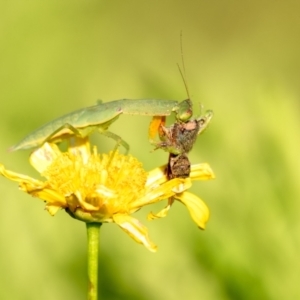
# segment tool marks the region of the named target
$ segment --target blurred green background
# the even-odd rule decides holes
[[[180,32],[183,32],[184,57],[189,88],[197,113],[199,103],[214,110],[215,116],[209,128],[198,140],[190,156],[192,163],[209,162],[216,173],[217,180],[195,183],[192,190],[207,203],[212,212],[206,231],[200,231],[191,220],[185,207],[176,202],[167,218],[151,222],[146,221],[146,215],[151,209],[156,211],[163,206],[145,208],[136,215],[149,228],[150,236],[159,247],[158,252],[153,254],[134,242],[115,225],[103,225],[101,232],[100,273],[100,299],[166,300],[189,299],[300,299],[299,279],[300,275],[299,245],[300,239],[299,203],[300,189],[299,184],[300,168],[299,153],[300,37],[299,1],[293,1],[123,1],[1,1],[0,7],[0,86],[1,134],[0,160],[8,169],[34,176],[38,176],[28,163],[29,151],[7,153],[7,148],[44,123],[73,110],[94,104],[98,98],[107,101],[124,98],[159,98],[181,100],[187,97],[176,63],[181,63]],[[86,236],[84,224],[71,219],[63,210],[53,217],[43,210],[43,202],[18,191],[16,184],[0,177],[1,202],[0,219],[1,254],[0,259],[0,299],[85,299],[87,287],[86,272]],[[147,170],[167,162],[167,154],[162,151],[150,153],[152,149],[147,139],[147,130],[150,118],[144,117],[123,116],[110,128],[130,143],[132,154],[140,159]],[[105,152],[113,147],[114,142],[94,134],[94,140]]]

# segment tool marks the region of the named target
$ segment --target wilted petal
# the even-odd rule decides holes
[[[176,199],[182,202],[187,208],[191,216],[194,221],[201,229],[205,229],[205,226],[209,218],[209,210],[205,203],[198,197],[195,195],[189,192],[184,192],[184,193],[177,195],[176,194]]]
[[[149,239],[148,232],[147,228],[143,225],[136,219],[128,215],[119,214],[115,214],[113,217],[114,222],[117,224],[128,234],[137,242],[144,245],[147,249],[153,252],[156,252],[157,248],[157,246]]]

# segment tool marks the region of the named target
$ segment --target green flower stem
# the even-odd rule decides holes
[[[98,258],[99,240],[99,236],[100,228],[102,224],[100,223],[86,223],[87,228],[87,232],[88,254],[88,300],[98,300],[97,296],[98,292]]]

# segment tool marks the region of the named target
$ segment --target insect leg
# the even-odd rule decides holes
[[[41,144],[43,144],[46,142],[57,142],[63,140],[65,135],[65,138],[67,138],[72,135],[74,135],[83,138],[85,137],[96,128],[92,127],[87,127],[83,129],[80,129],[76,128],[70,124],[69,123],[65,123],[57,129],[52,132]],[[66,130],[65,131],[65,132],[62,131]],[[59,132],[59,136],[58,134]]]
[[[182,151],[178,146],[176,142],[172,140],[178,135],[177,132],[181,129],[177,126],[177,122],[169,127],[164,126],[166,122],[166,117],[164,116],[154,116],[150,124],[149,129],[149,140],[152,145],[156,148],[153,150],[162,149],[168,152],[176,154],[180,154]],[[155,136],[157,132],[160,140],[160,142],[155,141]]]
[[[213,111],[211,110],[207,110],[204,115],[196,119],[199,125],[198,135],[202,133],[208,126],[213,116]]]
[[[155,142],[151,143],[155,146],[155,149],[153,150],[162,149],[167,152],[177,155],[182,153],[186,151],[184,151],[183,142],[184,144],[183,136],[185,128],[185,124],[183,123],[175,122],[175,123],[169,126],[170,127],[165,127],[164,125],[160,124],[159,133],[159,137],[160,141],[159,142]]]
[[[124,141],[121,137],[109,131],[103,131],[99,130],[100,133],[105,136],[113,139],[117,142],[116,143],[115,147],[113,151],[117,151],[116,150],[121,144],[125,149],[125,154],[128,154],[130,147],[128,143]]]

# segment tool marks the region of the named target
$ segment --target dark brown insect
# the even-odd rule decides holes
[[[192,118],[193,114],[193,104],[190,98],[189,92],[186,80],[184,75],[185,69],[183,57],[182,34],[181,34],[180,38],[183,72],[178,64],[178,67],[185,86],[188,97],[176,111],[177,116],[175,122],[167,128],[165,125],[166,117],[162,117],[160,124],[158,127],[158,131],[160,142],[156,143],[152,143],[157,147],[154,149],[162,149],[169,152],[169,158],[166,170],[169,179],[178,178],[185,178],[190,176],[191,165],[188,156],[188,154],[192,149],[197,139],[197,136],[205,130],[210,122],[210,121],[213,116],[213,110],[207,110],[204,115],[197,118]]]
[[[189,177],[191,166],[189,159],[186,153],[177,155],[170,153],[169,155],[169,159],[168,164],[166,170],[168,178],[168,179],[179,178],[185,178]]]
[[[164,122],[160,125],[159,131],[159,135],[161,142],[156,143],[156,149],[160,148],[170,153],[167,167],[166,171],[169,179],[178,178],[185,178],[189,176],[190,172],[190,162],[188,157],[188,153],[192,150],[193,146],[196,141],[199,134],[205,130],[213,115],[212,111],[208,110],[204,116],[184,122],[179,122],[178,120],[174,121],[176,122],[168,127],[163,126]]]

